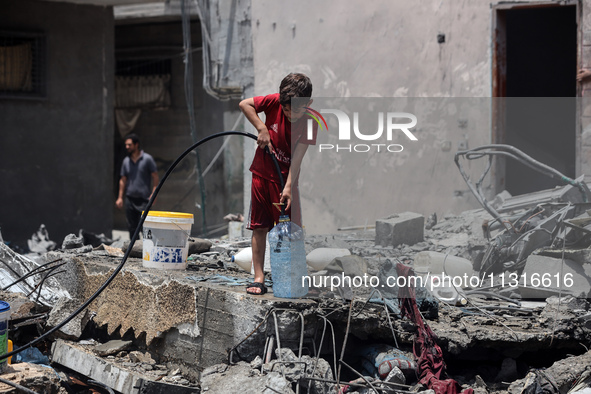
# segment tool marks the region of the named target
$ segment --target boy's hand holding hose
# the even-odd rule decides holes
[[[274,155],[274,150],[272,145],[271,143],[270,134],[265,125],[264,127],[259,130],[258,131],[257,144],[259,148],[264,149],[268,147],[269,151],[273,153]]]
[[[280,210],[282,215],[286,213],[284,212],[289,209],[291,205],[291,179],[289,175],[287,181],[284,181],[274,150],[271,154],[270,146],[272,150],[272,145],[270,144],[263,148],[267,154],[271,155],[277,172],[280,180],[280,183],[282,187],[282,191],[280,195],[280,201],[279,205],[281,206]],[[257,139],[257,144],[259,143]],[[291,174],[291,167],[290,172]]]
[[[271,152],[274,152],[273,146],[271,145],[271,141],[269,132],[265,124],[259,117],[256,111],[253,98],[249,98],[244,100],[239,103],[239,107],[244,114],[248,121],[254,126],[258,133],[257,140],[257,144],[258,148],[265,149],[267,146]]]

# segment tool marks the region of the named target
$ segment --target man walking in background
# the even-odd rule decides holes
[[[156,164],[152,156],[140,149],[140,141],[137,135],[132,133],[125,136],[125,145],[128,155],[123,161],[120,173],[119,188],[118,197],[116,201],[117,208],[122,209],[124,204],[124,195],[125,197],[125,210],[130,238],[132,238],[140,220],[142,212],[146,207],[151,196],[159,182],[158,174]]]

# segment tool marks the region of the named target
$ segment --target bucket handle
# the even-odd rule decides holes
[[[179,228],[179,230],[185,233],[186,233],[187,237],[190,238],[190,231],[188,231],[188,232],[179,226],[178,223],[177,223],[173,221],[169,222]]]

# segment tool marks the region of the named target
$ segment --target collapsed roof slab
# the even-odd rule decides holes
[[[147,350],[161,363],[173,368],[179,368],[183,375],[196,380],[203,369],[216,364],[228,362],[231,354],[234,361],[249,360],[264,353],[267,336],[278,333],[282,346],[297,346],[299,338],[314,339],[314,328],[321,327],[323,316],[331,320],[336,334],[336,347],[327,346],[328,338],[321,353],[329,359],[333,359],[331,352],[339,355],[345,334],[349,333],[349,343],[346,354],[365,343],[393,343],[392,332],[401,347],[411,348],[416,329],[410,321],[399,319],[395,313],[385,314],[385,306],[370,302],[356,293],[352,304],[339,298],[319,298],[287,299],[274,297],[272,292],[262,296],[247,295],[241,281],[250,281],[250,275],[244,272],[202,267],[198,270],[158,270],[142,267],[142,259],[130,258],[125,267],[113,282],[88,308],[88,315],[98,327],[104,327],[109,335],[134,339],[134,346]],[[588,340],[590,330],[584,321],[578,321],[577,308],[562,304],[560,317],[553,310],[554,306],[543,302],[517,305],[498,300],[470,298],[470,304],[461,308],[439,304],[439,318],[427,321],[437,337],[451,371],[455,363],[467,360],[500,363],[506,358],[529,361],[545,354],[551,364],[565,352],[576,354]],[[59,279],[81,305],[108,277],[118,262],[118,258],[106,257],[93,252],[81,255],[58,254],[65,260],[67,274]],[[290,311],[278,313],[276,331],[273,311]],[[310,348],[319,344],[305,343]],[[57,258],[50,252],[48,259]],[[228,352],[239,344],[237,351]]]
[[[272,292],[262,296],[247,295],[243,285],[237,286],[238,277],[224,284],[210,283],[199,276],[200,271],[182,270],[162,270],[143,268],[141,259],[129,258],[126,266],[107,288],[88,308],[93,321],[98,327],[105,327],[109,335],[124,337],[132,333],[137,342],[141,342],[162,359],[178,366],[188,376],[196,376],[203,368],[228,360],[228,349],[242,341],[264,320],[266,314],[273,308],[288,308],[298,310],[308,309],[316,303],[308,299],[286,299],[273,297]],[[67,273],[59,280],[82,305],[113,272],[118,259],[110,257],[98,256],[91,253],[77,256],[60,254],[66,262],[65,269]],[[248,357],[253,353],[257,354],[264,345],[264,337],[255,336],[241,345],[241,356]],[[207,272],[211,278],[224,282],[228,275],[217,275]],[[49,253],[47,259],[55,259],[54,253]],[[246,281],[247,274],[240,274]]]

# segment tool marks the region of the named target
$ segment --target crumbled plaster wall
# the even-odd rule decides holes
[[[441,124],[428,123],[419,118],[416,128],[419,141],[411,146],[405,144],[404,152],[371,169],[341,165],[338,155],[326,154],[311,161],[309,149],[302,168],[301,191],[304,220],[308,234],[334,231],[339,227],[372,224],[383,215],[409,210],[427,215],[436,212],[439,216],[479,207],[454,164],[453,157],[457,150],[476,147],[491,142],[491,108],[490,104],[492,73],[493,8],[489,0],[443,2],[436,0],[413,2],[401,0],[349,1],[345,4],[336,0],[318,2],[307,0],[289,5],[268,0],[260,0],[252,3],[252,25],[255,85],[253,95],[275,93],[281,80],[288,72],[302,72],[309,75],[314,85],[313,97],[358,97],[481,98],[472,108],[480,115],[458,114],[458,120]],[[469,176],[478,179],[483,167],[471,165],[468,169]],[[491,198],[494,192],[490,177],[485,180],[484,188]],[[247,213],[249,192],[245,189],[245,209]],[[245,163],[248,164],[249,147],[245,145]],[[245,184],[251,179],[245,165]],[[367,163],[377,158],[366,155]],[[342,190],[333,186],[345,185]]]
[[[290,7],[270,1],[254,2],[252,7],[255,83],[254,95],[276,92],[281,79],[291,71],[307,73],[314,84],[313,97],[318,98],[312,106],[318,110],[323,97],[419,97],[426,98],[490,96],[490,5],[489,1],[417,2],[382,0],[369,3],[359,1],[347,2],[345,7],[336,1],[311,2],[305,1]],[[405,145],[402,153],[359,154],[352,163],[345,162],[343,154],[333,152],[321,154],[316,146],[309,149],[302,167],[300,192],[306,229],[310,234],[334,231],[339,227],[374,224],[375,220],[393,213],[410,210],[424,214],[457,212],[478,206],[461,177],[453,161],[453,156],[460,146],[475,147],[489,142],[490,109],[485,99],[473,104],[476,114],[454,102],[457,119],[445,121],[420,119],[416,127],[418,142],[394,141]],[[445,43],[438,43],[438,34],[445,34]],[[447,106],[451,103],[440,101],[434,105]],[[482,167],[477,166],[471,170],[478,174]]]
[[[371,2],[351,1],[344,5],[334,0],[318,2],[303,1],[292,7],[266,0],[254,2],[252,6],[255,78],[255,94],[264,94],[276,90],[282,77],[290,71],[298,71],[308,73],[315,85],[314,96],[361,97],[376,96],[387,97],[454,96],[485,97],[490,95],[489,59],[490,35],[490,1],[462,1],[448,2],[432,1],[414,2],[383,0]],[[437,34],[445,34],[445,43],[438,44]]]

